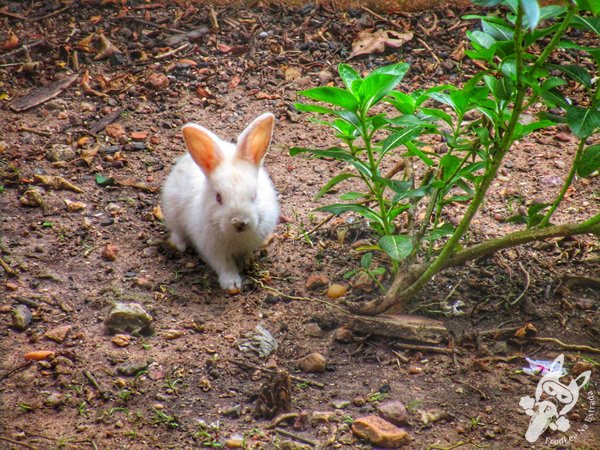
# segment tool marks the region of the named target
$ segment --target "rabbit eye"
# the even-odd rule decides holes
[[[220,193],[217,193],[216,196],[216,201],[220,204],[222,204],[222,197]]]

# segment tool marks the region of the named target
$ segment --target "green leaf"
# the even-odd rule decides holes
[[[483,31],[492,37],[497,40],[512,40],[514,35],[514,29],[507,24],[498,23],[495,21],[491,21],[484,19],[481,22]]]
[[[390,91],[387,101],[391,104],[399,111],[404,114],[414,114],[416,107],[416,102],[414,98],[407,94],[401,92],[395,91]]]
[[[312,99],[318,101],[320,101],[338,106],[350,111],[355,111],[358,107],[358,102],[353,94],[343,89],[336,87],[327,86],[323,87],[318,87],[307,90],[301,91],[298,94]]]
[[[568,108],[570,106],[570,102],[565,98],[561,92],[556,89],[551,89],[542,92],[541,95],[544,100],[552,106],[556,106],[560,107],[564,109]]]
[[[293,107],[300,112],[307,112],[323,114],[334,114],[334,110],[318,105],[308,104],[296,102]]]
[[[95,180],[97,184],[104,187],[107,186],[111,186],[115,185],[115,181],[114,178],[110,177],[106,177],[104,176],[100,173],[96,173],[95,176]]]
[[[566,83],[566,81],[560,78],[556,77],[551,77],[543,81],[541,88],[545,91],[556,88],[556,87],[567,84]]]
[[[407,142],[406,145],[408,149],[408,152],[404,155],[409,156],[416,156],[423,161],[426,165],[430,167],[434,165],[434,162],[423,152],[414,144],[411,142]]]
[[[413,246],[410,237],[402,235],[385,235],[380,238],[378,243],[384,252],[392,259],[396,261],[400,261],[409,256],[413,250]]]
[[[588,71],[584,68],[580,66],[574,65],[568,65],[564,66],[556,65],[550,65],[548,66],[563,72],[572,79],[577,82],[583,85],[589,89],[591,89],[592,85],[592,77]]]
[[[382,144],[382,151],[384,154],[391,150],[400,146],[411,140],[415,137],[419,135],[422,129],[422,126],[414,126],[416,127],[411,127],[400,130],[392,134],[385,139]]]
[[[452,127],[453,123],[453,119],[451,115],[440,109],[434,108],[421,108],[421,112],[424,114],[435,117],[442,120]]]
[[[371,252],[368,252],[362,255],[361,259],[360,266],[365,269],[369,269],[372,263],[373,255]]]
[[[374,105],[376,104],[384,97],[395,88],[398,83],[402,80],[403,75],[398,75],[382,73],[370,73],[363,81],[359,89],[358,94],[361,104],[361,108],[364,114]]]
[[[580,50],[589,53],[596,61],[597,65],[600,65],[600,47],[588,47],[577,44],[565,39],[565,40],[560,41],[558,47],[561,48],[567,48]]]
[[[446,236],[450,236],[454,233],[455,229],[450,223],[445,223],[440,226],[432,230],[428,231],[425,235],[423,239],[429,241],[433,241],[438,240]]]
[[[523,125],[519,123],[516,125],[514,135],[514,140],[518,140],[528,135],[534,131],[552,126],[556,124],[554,121],[549,120],[545,119],[547,120],[542,120]]]
[[[353,82],[362,79],[358,72],[350,66],[346,64],[338,64],[338,70],[339,74],[343,81],[347,89],[354,94],[357,93],[353,89]]]
[[[317,200],[327,193],[333,187],[343,181],[350,178],[356,177],[356,175],[348,173],[341,173],[328,181],[320,190],[315,197],[314,200]]]
[[[576,0],[575,2],[581,11],[582,10],[587,11],[591,11],[594,15],[599,16],[600,14],[600,2],[599,4],[597,0]]]
[[[496,43],[496,39],[489,34],[481,31],[476,30],[474,31],[469,31],[466,33],[468,38],[470,39],[472,43],[486,49],[491,49]]]
[[[359,199],[363,199],[367,196],[365,194],[358,192],[346,192],[348,193],[344,193],[339,196],[340,200],[345,201],[355,201]]]
[[[380,67],[371,72],[371,75],[376,74],[384,74],[393,75],[399,77],[402,79],[410,67],[409,63],[396,63],[389,65]]]
[[[567,123],[574,135],[580,139],[585,139],[593,134],[598,127],[600,127],[600,110],[594,110],[590,108],[588,109],[576,106],[569,106],[567,109],[567,116],[566,114]]]
[[[567,8],[561,5],[547,5],[549,6],[544,6],[540,8],[540,15],[539,20],[540,22],[544,20],[551,19],[559,16],[565,12]]]
[[[503,2],[503,0],[472,0],[474,4],[476,4],[485,7],[490,7],[495,6]]]
[[[577,166],[577,173],[580,177],[584,178],[589,176],[596,171],[600,169],[600,143],[589,147],[585,149]]]
[[[299,147],[292,147],[289,151],[290,156],[295,156],[302,153],[309,153],[320,158],[331,158],[340,161],[345,161],[351,164],[361,173],[371,179],[371,171],[362,161],[353,155],[347,150],[338,147],[334,147],[324,150]]]
[[[451,154],[446,154],[440,159],[439,165],[443,168],[442,175],[442,180],[447,181],[454,176],[456,171],[461,163],[461,158]]]
[[[579,25],[580,27],[584,27],[592,31],[597,35],[600,35],[600,17],[579,16],[575,15],[571,20],[571,25]]]
[[[523,25],[528,28],[532,30],[536,28],[539,22],[540,18],[540,8],[537,0],[520,0],[524,13],[524,21]]]
[[[340,215],[346,212],[355,212],[373,222],[383,225],[381,218],[376,211],[364,205],[360,204],[331,204],[316,209],[319,211],[327,212],[336,215]]]

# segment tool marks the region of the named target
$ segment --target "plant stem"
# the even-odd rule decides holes
[[[512,138],[520,116],[522,112],[526,91],[522,78],[523,72],[522,45],[522,31],[523,10],[519,3],[519,8],[515,26],[515,48],[517,93],[513,110],[509,123],[501,141],[497,144],[491,167],[488,168],[475,192],[474,196],[461,221],[439,255],[416,281],[401,293],[402,297],[409,298],[415,294],[427,284],[433,276],[439,271],[454,252],[460,240],[468,230],[471,222],[483,202],[485,195],[499,168],[505,155],[512,145]],[[397,289],[390,289],[384,298],[384,302],[398,295]]]
[[[551,217],[558,207],[562,201],[575,176],[578,165],[584,150],[585,143],[585,139],[580,139],[578,147],[571,168],[558,196],[557,196],[552,205],[542,220],[538,225],[538,227],[544,227],[548,225]]]

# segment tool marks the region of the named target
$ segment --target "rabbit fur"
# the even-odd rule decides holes
[[[254,250],[260,247],[273,231],[278,221],[280,212],[275,189],[269,176],[263,165],[264,157],[270,145],[274,123],[274,116],[268,112],[256,118],[240,135],[236,144],[223,141],[205,127],[192,123],[186,124],[182,130],[188,152],[178,160],[167,179],[162,192],[163,213],[166,226],[170,231],[169,243],[183,252],[191,241],[200,255],[217,273],[221,288],[233,294],[240,293],[242,284],[240,270],[246,267],[252,259]]]

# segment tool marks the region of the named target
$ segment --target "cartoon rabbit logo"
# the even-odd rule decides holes
[[[563,374],[564,355],[560,354],[553,362],[547,374],[541,378],[536,388],[535,397],[525,396],[520,399],[520,405],[531,418],[525,437],[528,442],[533,443],[543,434],[548,427],[552,430],[567,431],[571,425],[565,415],[575,406],[579,397],[579,391],[589,380],[591,374],[589,370],[580,374],[577,378],[571,381],[568,385],[561,383],[559,379]],[[546,393],[546,397],[542,400],[542,393]]]

